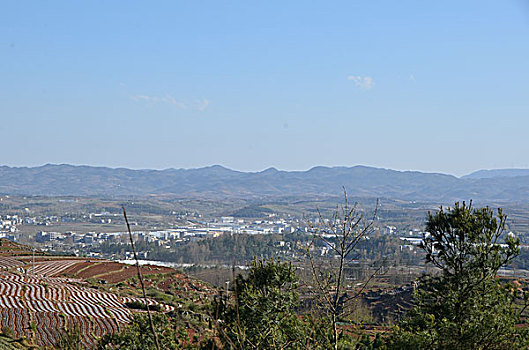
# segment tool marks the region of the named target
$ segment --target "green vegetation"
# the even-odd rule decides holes
[[[251,205],[240,209],[232,213],[232,216],[236,217],[255,218],[260,217],[264,217],[268,215],[274,213],[272,212],[274,211],[269,208],[258,205]]]
[[[501,284],[497,277],[498,270],[510,263],[519,252],[519,240],[510,235],[505,235],[504,230],[506,217],[500,208],[496,216],[490,208],[473,209],[471,205],[457,203],[453,209],[446,210],[442,209],[436,214],[430,214],[426,227],[428,234],[424,240],[423,248],[426,253],[426,262],[437,268],[441,272],[426,275],[420,280],[415,295],[416,304],[402,324],[396,328],[390,339],[390,347],[396,349],[518,349],[527,347],[527,331],[514,328],[521,318],[521,313],[527,305],[528,294],[512,284]],[[517,301],[523,302],[522,308],[517,307]]]
[[[156,349],[154,338],[151,332],[148,317],[144,314],[135,314],[133,319],[123,332],[115,334],[108,334],[103,337],[99,343],[98,349],[113,349],[117,348],[125,350],[147,350]],[[153,320],[160,344],[163,348],[168,350],[177,349],[182,349],[186,344],[186,339],[182,339],[179,335],[174,326],[166,315],[161,313],[153,313]]]
[[[235,281],[234,302],[227,305],[221,313],[219,325],[220,337],[225,347],[239,349],[251,348],[258,349],[299,349],[304,348],[305,338],[305,331],[303,322],[298,318],[295,310],[299,304],[299,296],[297,291],[298,281],[291,263],[282,263],[278,260],[260,261],[254,260],[251,264],[251,268],[247,277],[237,276]]]
[[[315,228],[315,238],[308,247],[321,247],[320,240],[337,253],[326,256],[334,261],[329,271],[312,267],[317,283],[300,287],[300,279],[305,265],[277,259],[254,259],[246,273],[235,277],[229,294],[221,293],[214,299],[204,317],[204,308],[199,313],[201,322],[183,318],[183,314],[194,314],[192,304],[184,304],[181,312],[167,316],[155,312],[156,328],[164,348],[285,349],[501,349],[527,348],[529,338],[526,330],[515,326],[522,322],[529,298],[522,285],[506,282],[496,277],[499,269],[509,265],[519,253],[519,239],[505,232],[506,217],[500,209],[496,214],[488,208],[475,209],[470,205],[456,203],[453,208],[429,214],[422,249],[428,272],[419,279],[414,294],[414,304],[402,321],[388,333],[388,328],[369,334],[361,322],[370,318],[361,302],[367,273],[358,289],[350,289],[345,282],[340,282],[340,275],[353,276],[348,266],[351,259],[362,257],[361,243],[373,244],[372,240],[362,240],[371,225],[359,225],[361,216],[345,205],[342,217],[336,216],[337,227]],[[124,349],[153,348],[152,335],[142,330],[146,329],[146,317],[139,315],[122,333],[107,336],[100,343],[100,349],[116,347]],[[192,324],[195,330],[203,327],[200,336],[185,329]],[[346,301],[352,296],[355,302],[347,307]],[[327,234],[334,232],[334,239]]]
[[[15,334],[11,328],[5,326],[1,328],[0,339],[0,349],[10,350],[27,349],[34,349],[37,347],[32,346],[26,338],[16,339]]]
[[[80,330],[78,326],[74,326],[69,328],[64,329],[55,345],[55,349],[66,350],[81,350],[85,348],[83,344],[83,337]]]
[[[226,264],[230,265],[234,263],[244,265],[255,257],[262,258],[279,257],[284,260],[293,260],[293,254],[303,255],[303,251],[298,247],[305,246],[312,241],[312,236],[305,233],[296,232],[282,235],[276,234],[261,235],[241,234],[224,234],[219,237],[202,239],[169,248],[143,241],[136,242],[137,251],[148,251],[150,259],[170,262],[204,264],[212,265],[221,264]],[[376,232],[370,235],[369,240],[362,240],[351,254],[351,259],[367,263],[384,260],[394,265],[407,266],[418,266],[424,257],[420,252],[400,249],[402,242],[398,237],[378,234]],[[101,246],[101,251],[106,254],[123,254],[129,247],[123,244],[105,242]],[[278,245],[279,241],[284,242],[282,247]],[[317,242],[318,246],[322,246],[323,242]]]
[[[365,212],[347,203],[332,214],[323,215],[305,232],[259,235],[229,234],[167,246],[141,241],[136,244],[143,251],[148,251],[150,259],[180,262],[199,262],[189,269],[199,278],[194,279],[174,270],[161,271],[146,267],[145,280],[147,297],[175,308],[164,314],[165,307],[152,306],[156,331],[163,348],[174,349],[375,349],[498,349],[528,348],[529,334],[525,329],[529,299],[527,281],[515,278],[515,271],[528,265],[519,257],[528,256],[516,235],[507,232],[511,229],[502,210],[495,212],[488,208],[475,208],[464,203],[429,214],[426,221],[423,243],[419,248],[418,229],[413,232],[414,242],[406,242],[397,235],[381,234],[378,212],[370,221],[362,219]],[[106,336],[98,343],[99,349],[153,349],[154,345],[143,302],[139,300],[126,304],[134,314],[132,322],[118,333]],[[125,274],[123,279],[100,283],[99,276],[88,280],[97,289],[135,298],[140,297],[137,277]],[[26,328],[29,339],[14,339],[7,328],[0,337],[0,349],[4,342],[27,348],[37,340],[29,334],[36,334],[39,323],[31,319]],[[71,328],[62,334],[55,348],[76,349],[82,346],[77,329]],[[106,252],[130,250],[126,243],[115,241],[101,246]],[[212,281],[220,288],[214,288],[201,280]],[[95,261],[84,269],[103,263]],[[42,286],[46,292],[50,288],[43,282]],[[229,280],[229,290],[224,290]]]

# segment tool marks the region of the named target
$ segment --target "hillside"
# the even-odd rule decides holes
[[[29,255],[33,254],[33,248],[26,245],[15,242],[4,238],[0,238],[0,256],[7,257],[14,255]],[[39,251],[36,253],[39,255],[47,255]]]
[[[526,201],[529,196],[529,176],[485,176],[477,174],[459,178],[450,175],[409,171],[400,171],[362,166],[346,167],[316,167],[306,171],[281,171],[271,168],[261,172],[240,172],[217,166],[195,169],[138,170],[66,165],[47,165],[39,167],[29,168],[0,167],[0,193],[18,195],[132,197],[151,196],[178,198],[255,198],[297,196],[322,197],[340,195],[343,185],[352,196],[388,198],[407,200],[446,201],[469,199],[488,201]]]
[[[35,344],[41,347],[54,345],[63,331],[76,325],[83,336],[83,347],[91,348],[99,338],[108,333],[113,333],[123,329],[135,313],[144,312],[140,286],[137,280],[135,267],[103,260],[89,260],[71,257],[54,257],[37,254],[34,263],[32,256],[0,256],[0,326],[3,330],[10,329],[12,340],[0,336],[0,348],[5,342],[14,349],[23,344]],[[154,266],[141,266],[147,290],[149,306],[153,309],[172,314],[180,314],[188,311],[187,307],[193,305],[194,311],[200,310],[201,300],[206,300],[212,291],[201,282],[195,281],[173,269]],[[186,331],[195,332],[192,325],[195,321],[191,319],[187,321]]]
[[[461,178],[466,179],[475,179],[496,178],[507,177],[509,178],[514,177],[525,176],[529,176],[529,169],[495,169],[493,170],[480,170],[464,176]]]

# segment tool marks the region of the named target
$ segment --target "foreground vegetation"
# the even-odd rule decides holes
[[[253,259],[247,268],[234,266],[230,275],[218,275],[217,288],[189,277],[171,268],[148,266],[140,268],[150,306],[146,308],[136,269],[114,262],[51,256],[37,252],[34,267],[32,249],[6,240],[0,241],[6,290],[4,294],[23,295],[39,304],[59,282],[64,283],[68,309],[76,306],[75,291],[82,286],[84,295],[113,295],[123,301],[124,312],[132,316],[109,329],[97,331],[86,322],[64,322],[52,327],[30,307],[15,310],[13,301],[4,301],[2,325],[17,325],[14,330],[4,326],[0,339],[1,347],[26,349],[52,345],[59,349],[80,349],[89,346],[101,349],[453,349],[502,349],[525,348],[529,345],[526,321],[529,298],[527,284],[524,280],[497,276],[520,255],[520,242],[517,236],[506,232],[506,217],[501,210],[495,212],[488,208],[474,208],[464,203],[428,214],[421,253],[407,256],[410,266],[420,260],[422,267],[399,272],[399,262],[406,257],[388,237],[381,236],[373,229],[377,212],[367,215],[355,205],[350,205],[346,199],[331,215],[323,214],[313,223],[309,223],[310,234],[294,234],[282,236],[284,255],[265,254]],[[275,236],[249,237],[227,237],[218,238],[219,247],[234,254],[243,246],[254,246],[246,253],[275,248]],[[44,292],[35,297],[32,291],[40,288]],[[60,280],[65,277],[77,279],[74,283]],[[55,314],[51,319],[61,319],[65,315]],[[26,286],[19,290],[14,287],[21,283]],[[211,268],[209,274],[217,274],[218,270]],[[151,312],[152,325],[146,312]]]
[[[186,348],[229,349],[481,349],[503,349],[526,348],[529,344],[528,333],[525,328],[525,313],[529,298],[526,286],[518,282],[508,283],[499,279],[497,275],[499,269],[509,264],[519,253],[519,240],[513,235],[506,234],[504,229],[506,217],[500,209],[496,214],[489,208],[475,208],[464,203],[429,215],[423,246],[426,263],[432,269],[416,281],[412,307],[397,325],[385,328],[376,334],[368,333],[349,310],[358,306],[354,299],[360,296],[368,284],[369,278],[352,289],[341,275],[345,273],[351,253],[369,226],[357,212],[351,211],[346,202],[332,222],[337,224],[326,229],[324,238],[331,249],[337,249],[347,243],[352,249],[332,256],[339,265],[329,265],[335,270],[325,271],[312,266],[313,285],[300,284],[300,277],[307,266],[274,259],[253,261],[247,274],[236,276],[229,291],[221,292],[208,306],[207,317],[203,319],[206,331],[199,335],[191,336],[177,315],[155,314],[156,330],[163,348],[172,349]],[[138,314],[124,331],[104,337],[99,344],[100,349],[156,349],[152,334],[147,331],[146,317]],[[372,274],[384,272],[377,267]],[[310,247],[306,250],[310,257]]]

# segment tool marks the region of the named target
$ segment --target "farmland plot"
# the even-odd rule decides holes
[[[0,257],[0,269],[6,269],[23,266],[25,264],[24,263],[18,260],[8,257]]]
[[[39,346],[51,346],[57,341],[58,333],[66,327],[71,328],[76,325],[84,336],[84,347],[91,347],[103,334],[115,332],[131,320],[131,310],[125,306],[126,302],[143,301],[137,298],[124,297],[83,286],[79,284],[80,280],[52,277],[78,261],[63,261],[41,262],[28,271],[36,274],[24,275],[7,272],[0,272],[0,324],[13,330],[18,337],[24,336],[30,338],[34,338]],[[166,305],[160,305],[162,310],[169,311],[174,308]],[[30,326],[31,322],[35,322],[36,328],[35,334]],[[153,300],[148,300],[149,305],[159,304]]]
[[[77,260],[58,260],[54,261],[47,261],[37,262],[34,267],[28,268],[28,273],[33,275],[48,276],[54,276],[59,274],[73,265],[77,264],[81,261]]]

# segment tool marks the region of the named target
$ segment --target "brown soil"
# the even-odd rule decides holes
[[[206,291],[210,289],[204,284],[198,281],[194,281],[188,278],[188,276],[178,273],[177,273],[168,276],[168,277],[161,281],[157,284],[157,288],[165,291],[169,291],[173,286],[177,285],[184,289],[184,291],[192,290],[199,291]]]
[[[0,238],[0,255],[3,256],[11,256],[17,254],[24,255],[28,254],[32,254],[32,248],[28,246],[14,242],[4,238]]]
[[[92,263],[92,266],[86,267],[88,268],[83,269],[76,274],[76,277],[81,278],[89,278],[104,274],[107,274],[116,271],[120,270],[124,267],[123,264],[118,263],[114,262],[102,262],[98,263]]]
[[[166,291],[170,290],[171,286],[175,284],[176,280],[172,278],[168,278],[158,283],[158,288],[164,291]]]
[[[121,265],[124,266],[124,270],[119,270],[115,272],[111,272],[108,274],[98,276],[99,279],[104,280],[109,283],[118,283],[137,276],[137,270],[135,266],[131,265]],[[170,268],[164,267],[145,265],[140,268],[142,275],[170,273],[176,271]]]
[[[88,267],[89,266],[95,264],[94,262],[85,262],[87,261],[81,262],[80,260],[80,262],[69,267],[61,272],[61,276],[62,275],[70,277],[73,277],[81,270]]]

